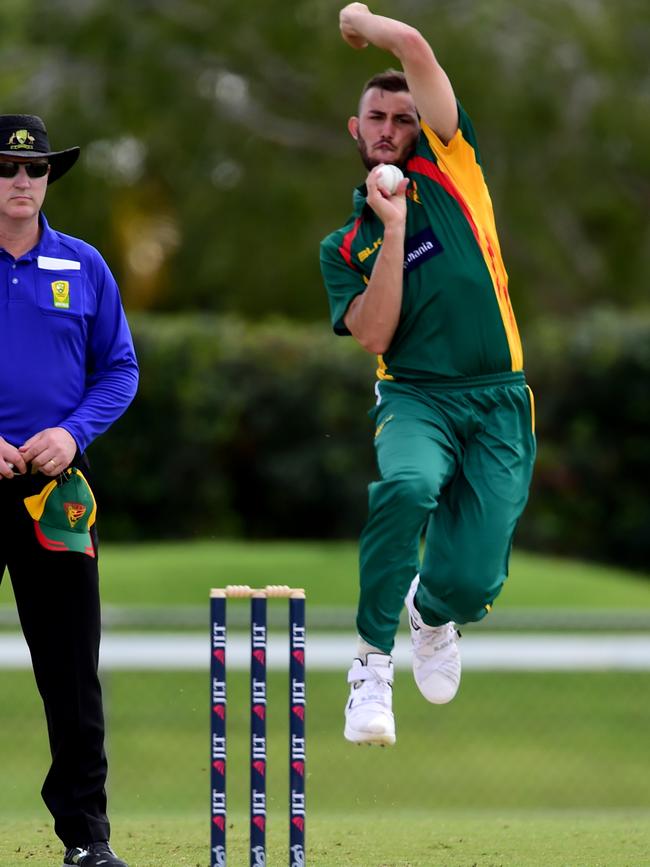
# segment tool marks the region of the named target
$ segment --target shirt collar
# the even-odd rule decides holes
[[[353,196],[353,205],[355,213],[360,214],[366,204],[367,194],[367,187],[365,182],[354,189]]]
[[[35,257],[42,255],[50,255],[59,251],[60,243],[57,235],[50,227],[45,215],[41,212],[39,215],[39,222],[41,229],[41,236],[38,243],[30,253]]]
[[[40,211],[39,216],[39,225],[41,232],[39,240],[35,246],[20,257],[21,260],[33,261],[42,255],[51,255],[58,252],[60,245],[56,232],[51,229],[47,220],[44,214]]]

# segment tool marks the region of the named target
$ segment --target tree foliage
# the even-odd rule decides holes
[[[218,533],[355,536],[365,515],[365,484],[373,472],[365,415],[373,366],[362,353],[331,337],[318,264],[318,241],[348,216],[352,189],[365,176],[345,127],[366,78],[395,59],[375,49],[355,53],[339,39],[338,5],[330,0],[299,0],[285,5],[225,0],[3,0],[3,76],[0,80],[1,111],[41,114],[56,148],[82,145],[81,163],[49,192],[45,209],[54,227],[89,240],[103,252],[119,281],[128,311],[151,311],[135,323],[144,376],[137,402],[109,435],[95,444],[106,530],[133,537]],[[648,286],[650,282],[650,74],[650,6],[646,0],[547,0],[395,0],[374,10],[409,21],[427,35],[475,124],[509,273],[511,293],[526,336],[531,382],[539,397],[540,454],[532,498],[518,537],[530,546],[648,566],[647,499],[640,483],[647,477]],[[319,324],[307,327],[244,324],[278,315]],[[583,316],[608,304],[611,313]]]
[[[394,61],[376,49],[356,53],[343,44],[337,30],[338,4],[325,0],[298,0],[288,5],[226,0],[3,0],[4,73],[0,86],[3,110],[43,114],[55,146],[83,145],[82,164],[50,192],[46,209],[56,227],[87,238],[105,253],[119,280],[129,309],[235,311],[255,319],[274,312],[309,320],[324,318],[327,310],[317,265],[318,240],[348,216],[351,189],[364,175],[344,127],[365,78]],[[645,0],[582,0],[578,2],[522,0],[396,0],[375,10],[413,22],[429,38],[476,125],[510,273],[512,294],[522,320],[553,311],[572,316],[586,305],[607,299],[622,308],[646,304],[650,270],[648,203],[650,192],[650,7]]]

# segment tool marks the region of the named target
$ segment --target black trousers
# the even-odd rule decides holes
[[[52,764],[40,792],[55,821],[55,832],[67,848],[110,838],[110,829],[106,811],[105,787],[107,764],[104,748],[104,723],[101,688],[98,676],[98,660],[100,637],[100,603],[97,559],[81,553],[45,550],[36,540],[33,521],[25,509],[23,499],[39,492],[51,479],[38,473],[0,480],[0,581],[6,566],[10,574],[22,629],[30,651],[35,678],[44,706],[52,758]],[[92,486],[84,457],[75,460]],[[93,541],[97,553],[97,534],[93,527]]]

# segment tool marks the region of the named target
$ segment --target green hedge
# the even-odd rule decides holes
[[[299,326],[281,322],[254,326],[232,318],[148,315],[131,319],[141,370],[140,390],[130,410],[105,436],[93,444],[90,456],[97,473],[96,485],[102,496],[104,536],[128,538],[241,535],[255,537],[354,537],[364,521],[367,484],[373,471],[370,422],[365,413],[373,401],[374,361],[351,340],[337,340],[325,326]]]
[[[527,341],[528,375],[537,396],[538,458],[530,504],[521,526],[520,540],[529,547],[610,562],[650,571],[650,505],[648,495],[650,472],[650,315],[624,314],[610,310],[593,310],[580,321],[550,322],[538,325]]]
[[[205,536],[309,538],[348,538],[357,536],[365,520],[367,484],[375,475],[371,425],[366,412],[373,405],[374,361],[351,340],[335,339],[327,325],[305,326],[281,321],[254,325],[229,318],[150,315],[131,319],[141,370],[141,386],[131,410],[90,448],[101,509],[100,525],[104,538],[136,539]],[[529,506],[518,530],[518,545],[645,568],[650,564],[649,508],[647,499],[650,355],[650,319],[599,311],[578,322],[540,324],[526,337],[528,376],[536,396],[539,455]]]

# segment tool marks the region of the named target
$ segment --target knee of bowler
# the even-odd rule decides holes
[[[400,506],[413,507],[423,506],[430,509],[437,500],[438,489],[432,480],[423,475],[413,475],[392,480],[388,483],[392,489],[392,497]]]
[[[483,619],[491,610],[495,595],[493,588],[487,590],[484,585],[478,584],[475,581],[471,583],[462,581],[454,584],[454,590],[446,601],[448,606],[452,613],[451,619],[455,622],[462,623],[473,622]]]

